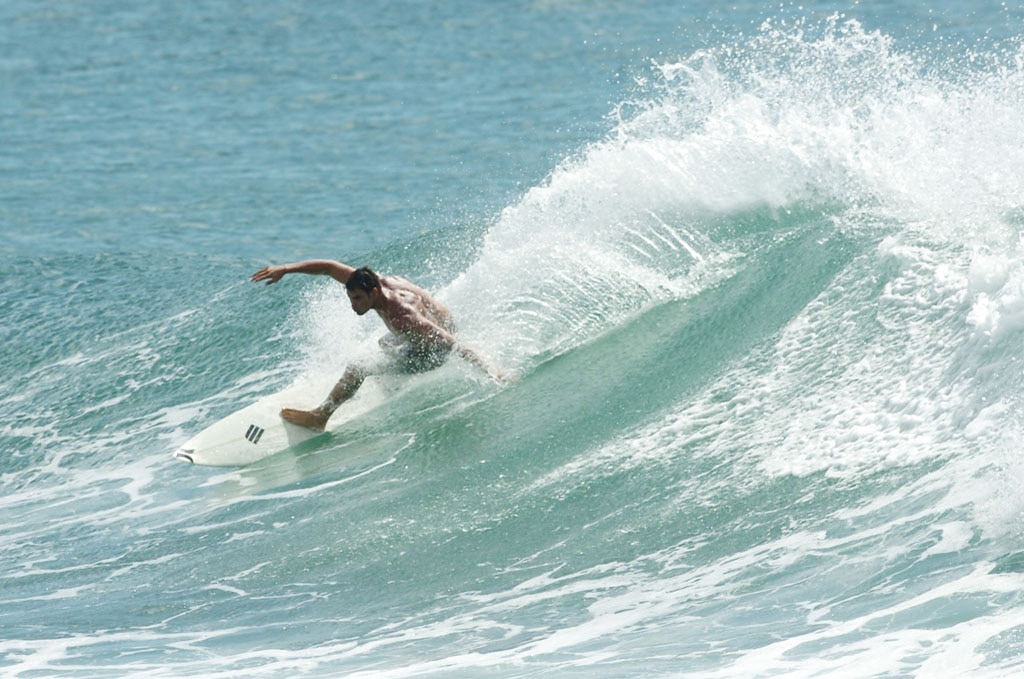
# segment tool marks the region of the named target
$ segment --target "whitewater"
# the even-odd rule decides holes
[[[61,3],[46,11],[20,0],[3,11],[24,48],[3,47],[9,146],[0,158],[0,291],[4,368],[0,381],[0,675],[7,677],[696,677],[1008,677],[1024,672],[1024,464],[1020,456],[1024,402],[1024,53],[1019,12],[985,4],[960,23],[957,2],[925,15],[899,4],[878,16],[860,8],[752,10],[731,20],[711,8],[526,3],[514,11],[385,3],[362,9],[261,3],[231,20],[228,5],[212,0],[179,15],[170,5],[110,14]],[[349,312],[343,288],[327,279],[291,277],[270,288],[247,282],[261,265],[322,256],[410,277],[454,309],[461,339],[516,378],[497,385],[459,359],[423,376],[371,378],[343,426],[323,439],[237,469],[197,468],[171,459],[172,450],[202,428],[265,395],[373,357],[382,326]],[[47,47],[44,33],[89,35],[88,57]],[[573,72],[603,79],[583,101]],[[559,107],[556,80],[572,95]]]

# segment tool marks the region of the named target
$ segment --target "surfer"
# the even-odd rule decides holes
[[[392,360],[391,365],[405,373],[425,372],[441,366],[453,351],[479,367],[493,379],[500,381],[503,375],[489,366],[477,353],[458,342],[454,336],[454,326],[449,309],[436,301],[428,292],[399,276],[380,276],[367,267],[357,269],[334,260],[309,260],[295,263],[267,266],[253,274],[251,281],[274,284],[287,274],[298,273],[314,275],[328,275],[345,285],[352,309],[360,317],[372,310],[381,318],[389,332],[379,343]],[[376,370],[359,365],[349,365],[324,402],[315,409],[308,411],[286,408],[281,410],[281,417],[289,422],[321,432],[336,409],[354,395],[365,379]]]

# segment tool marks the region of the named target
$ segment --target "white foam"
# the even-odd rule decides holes
[[[972,305],[966,321],[981,335],[999,341],[1010,335],[1019,334],[1024,328],[1024,262],[1019,256],[1012,258],[1006,255],[976,254],[972,261],[969,276],[969,292],[972,296]]]
[[[961,521],[936,526],[942,532],[940,541],[925,551],[920,558],[924,559],[933,555],[956,553],[968,548],[975,537],[975,533],[968,523]]]

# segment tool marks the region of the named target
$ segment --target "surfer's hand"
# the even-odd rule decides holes
[[[267,286],[279,281],[285,275],[286,271],[285,266],[278,266],[270,265],[261,269],[251,276],[251,281],[254,282],[266,281]]]

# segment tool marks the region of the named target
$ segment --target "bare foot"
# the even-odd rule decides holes
[[[280,411],[280,416],[285,420],[294,424],[316,431],[324,431],[327,422],[330,417],[322,414],[316,411],[306,411],[288,408],[285,408]]]

